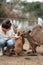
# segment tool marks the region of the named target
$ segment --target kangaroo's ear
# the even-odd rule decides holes
[[[29,30],[28,33],[31,33],[31,30]]]
[[[20,36],[23,36],[23,33],[21,33]]]

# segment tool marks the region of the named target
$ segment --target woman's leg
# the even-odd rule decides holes
[[[0,39],[0,51],[3,52],[4,50],[4,48],[6,40]]]
[[[14,51],[15,39],[13,38],[7,41],[7,47],[8,55],[12,55],[12,51],[13,53]]]
[[[15,39],[13,38],[7,41],[7,46],[11,47],[15,45]]]
[[[0,40],[0,46],[4,46],[6,41],[7,40],[1,39]]]

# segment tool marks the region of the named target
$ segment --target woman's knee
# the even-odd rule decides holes
[[[15,39],[11,39],[7,41],[7,46],[14,46],[15,42]]]
[[[5,45],[6,40],[0,39],[0,43],[1,47],[3,45]]]

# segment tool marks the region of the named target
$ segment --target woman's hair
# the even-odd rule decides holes
[[[9,29],[10,27],[8,24],[4,23],[2,23],[2,28]]]
[[[11,24],[9,20],[7,20],[7,21],[2,23],[2,28],[9,29],[11,26]]]
[[[11,26],[10,20],[7,20],[5,23]]]

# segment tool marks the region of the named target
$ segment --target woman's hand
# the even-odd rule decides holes
[[[16,39],[20,38],[20,36],[14,36],[15,40]]]
[[[21,37],[19,36],[9,36],[8,39],[9,40],[13,38],[17,39]]]
[[[9,36],[8,39],[9,40],[13,38],[12,36]]]

